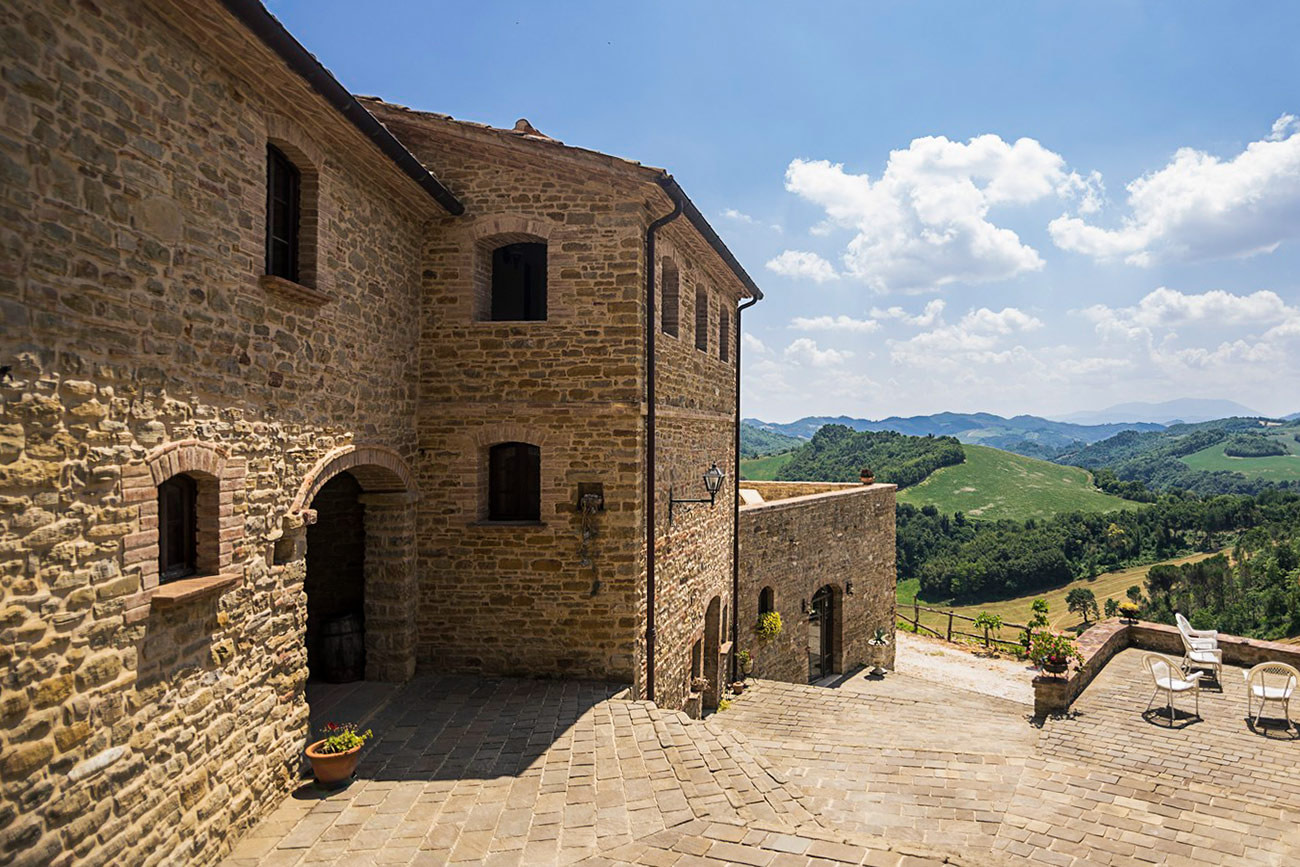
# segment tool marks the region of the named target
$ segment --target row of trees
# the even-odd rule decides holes
[[[916,484],[941,467],[963,463],[966,457],[959,440],[948,436],[911,436],[889,431],[855,431],[845,425],[828,424],[821,427],[807,444],[798,450],[777,474],[778,479],[793,480],[843,482],[858,482],[860,469],[867,468],[873,469],[877,481],[892,483],[904,487]]]

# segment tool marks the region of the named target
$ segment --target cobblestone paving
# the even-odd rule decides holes
[[[1033,726],[1025,705],[896,673],[880,681],[857,675],[836,689],[758,681],[724,713],[701,722],[623,698],[614,685],[568,682],[421,677],[401,689],[370,724],[382,735],[367,751],[355,783],[326,797],[306,785],[239,844],[226,866],[317,864],[538,864],[805,867],[833,865],[1038,864],[1290,865],[1300,863],[1300,732],[1276,724],[1256,732],[1247,727],[1240,670],[1225,668],[1222,689],[1202,692],[1200,721],[1181,713],[1170,727],[1162,709],[1142,715],[1150,692],[1140,673],[1140,651],[1120,653],[1076,703],[1074,715]]]

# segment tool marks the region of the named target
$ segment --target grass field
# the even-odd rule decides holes
[[[939,469],[918,485],[899,491],[897,500],[917,506],[932,504],[945,514],[960,511],[975,519],[1016,519],[1041,518],[1067,511],[1101,512],[1137,508],[1138,504],[1104,493],[1093,487],[1091,475],[1083,469],[1058,465],[989,447],[965,444],[965,463]]]
[[[763,481],[775,479],[776,474],[790,459],[793,453],[787,452],[779,454],[749,459],[741,459],[740,466],[742,479],[746,479]]]
[[[1224,452],[1226,443],[1220,443],[1185,456],[1181,460],[1194,470],[1207,471],[1217,471],[1224,470],[1238,472],[1248,477],[1276,481],[1300,480],[1300,444],[1294,438],[1296,428],[1289,428],[1284,432],[1269,436],[1288,449],[1288,454],[1268,457],[1247,458],[1227,456]]]
[[[972,618],[984,611],[1001,616],[1004,622],[1024,624],[1032,617],[1032,602],[1039,597],[1047,599],[1049,607],[1048,617],[1051,628],[1058,630],[1074,630],[1082,625],[1082,619],[1066,609],[1065,598],[1069,591],[1077,587],[1086,587],[1092,590],[1097,599],[1098,609],[1103,609],[1106,599],[1113,598],[1119,601],[1126,599],[1126,590],[1133,585],[1144,586],[1145,576],[1155,563],[1100,575],[1093,579],[1081,579],[1060,587],[1017,598],[973,605],[957,606],[932,605],[923,601],[919,604],[952,611]],[[910,579],[899,583],[897,590],[899,612],[911,615],[910,608],[919,588],[917,579]],[[948,619],[945,615],[921,612],[921,623],[944,633]],[[1214,555],[1202,553],[1165,561],[1171,565],[1195,562]],[[999,637],[1009,640],[1016,640],[1019,630],[1004,628]],[[965,623],[961,630],[969,632],[976,632],[970,623]]]

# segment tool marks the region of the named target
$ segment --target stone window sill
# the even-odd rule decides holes
[[[546,522],[530,520],[494,520],[484,519],[471,522],[468,526],[475,527],[500,528],[523,527],[532,527],[543,528],[547,526]]]
[[[333,301],[332,297],[315,289],[275,275],[262,275],[258,280],[259,287],[270,294],[277,295],[297,303],[312,306],[322,306]]]
[[[160,585],[151,591],[150,603],[152,607],[163,608],[175,606],[210,595],[218,595],[242,582],[241,575],[234,573],[220,573],[220,574],[192,577],[168,582]]]

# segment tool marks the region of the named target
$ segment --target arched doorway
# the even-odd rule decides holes
[[[347,683],[365,678],[365,507],[361,504],[362,486],[350,472],[344,470],[324,484],[311,502],[311,509],[316,513],[316,522],[307,527],[307,550],[304,588],[307,599],[306,641],[310,679],[333,683]]]
[[[714,596],[708,604],[705,617],[703,675],[709,683],[702,696],[703,706],[708,709],[716,709],[721,695],[720,672],[721,627],[721,606],[720,597]]]
[[[837,641],[837,632],[836,602],[834,588],[830,585],[825,585],[817,590],[813,595],[808,614],[808,630],[809,682],[814,682],[828,675],[836,672],[835,650]]]

